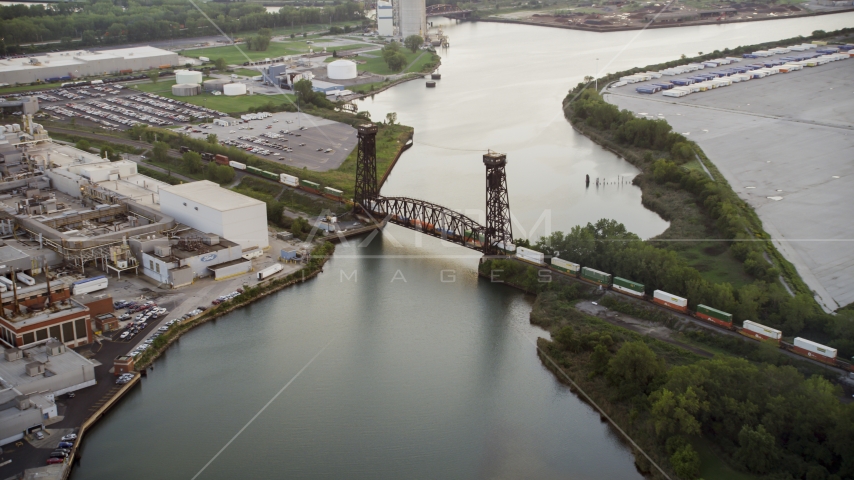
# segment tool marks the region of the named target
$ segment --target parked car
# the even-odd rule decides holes
[[[65,453],[60,451],[61,452],[53,451],[55,452],[51,452],[50,457],[53,458],[57,458],[64,459],[69,455]]]
[[[73,434],[69,434],[65,435],[61,438],[61,441],[72,441],[77,439],[77,434],[71,433]]]
[[[35,433],[35,438],[39,440],[45,439],[44,438],[44,433],[40,431],[39,431]]]
[[[49,465],[56,464],[60,464],[64,463],[64,458],[58,458],[50,457],[52,458],[48,458],[46,464]]]
[[[120,336],[121,339],[125,339],[130,335],[130,331],[124,331]]]

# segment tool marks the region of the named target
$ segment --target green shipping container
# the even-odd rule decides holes
[[[583,267],[581,277],[591,281],[605,285],[611,285],[611,275],[603,272],[586,267]]]
[[[630,280],[619,277],[614,277],[613,282],[614,286],[619,286],[633,291],[643,295],[644,292],[644,285]]]
[[[700,304],[697,307],[697,312],[709,316],[727,323],[732,323],[732,315],[728,313]]]
[[[301,185],[311,188],[318,189],[320,189],[320,184],[310,181],[306,180],[302,180],[300,181]]]

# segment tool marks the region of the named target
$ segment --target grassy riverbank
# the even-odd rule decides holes
[[[550,332],[552,340],[538,339],[538,352],[545,366],[618,426],[672,478],[718,480],[769,478],[846,478],[854,472],[854,465],[847,462],[848,439],[854,435],[854,405],[839,402],[839,390],[826,379],[835,375],[808,362],[789,357],[776,348],[737,337],[729,337],[709,331],[666,312],[610,294],[604,295],[593,286],[552,274],[554,281],[542,282],[537,268],[513,260],[491,259],[481,264],[479,274],[516,286],[537,295],[530,322]],[[583,299],[598,300],[599,304],[668,328],[667,341],[643,335],[577,310],[576,303]],[[638,469],[652,478],[663,478],[650,461],[635,448]],[[812,411],[810,405],[821,405],[820,411]],[[707,358],[708,351],[716,352],[714,358]]]
[[[198,316],[176,324],[155,340],[150,348],[145,351],[135,362],[137,370],[143,370],[157,359],[174,342],[178,340],[181,335],[202,324],[226,314],[287,287],[307,281],[322,272],[324,265],[334,252],[335,248],[332,243],[326,242],[314,248],[308,262],[303,268],[289,275],[272,279],[252,287],[244,286],[244,292],[232,299],[210,308]]]

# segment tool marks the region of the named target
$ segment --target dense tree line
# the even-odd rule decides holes
[[[85,3],[57,3],[49,6],[35,5],[29,7],[22,5],[0,6],[0,36],[8,47],[22,43],[81,38],[84,45],[113,44],[218,34],[219,32],[199,10],[192,8],[183,0],[96,0]],[[223,31],[230,34],[276,28],[362,19],[359,4],[352,2],[320,7],[283,7],[276,13],[268,13],[260,3],[230,3],[201,2],[196,5]]]

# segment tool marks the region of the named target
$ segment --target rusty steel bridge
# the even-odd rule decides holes
[[[378,190],[376,166],[376,139],[377,127],[372,124],[358,126],[358,143],[354,206],[355,211],[435,237],[489,254],[494,254],[512,244],[512,231],[505,168],[507,155],[491,152],[483,155],[483,161],[486,168],[486,225],[482,225],[467,216],[446,207],[422,200],[406,197],[385,197],[380,195]]]
[[[444,4],[439,4],[435,5],[426,6],[426,17],[444,17],[456,19],[467,19],[473,11],[471,10],[463,10],[454,5]]]

